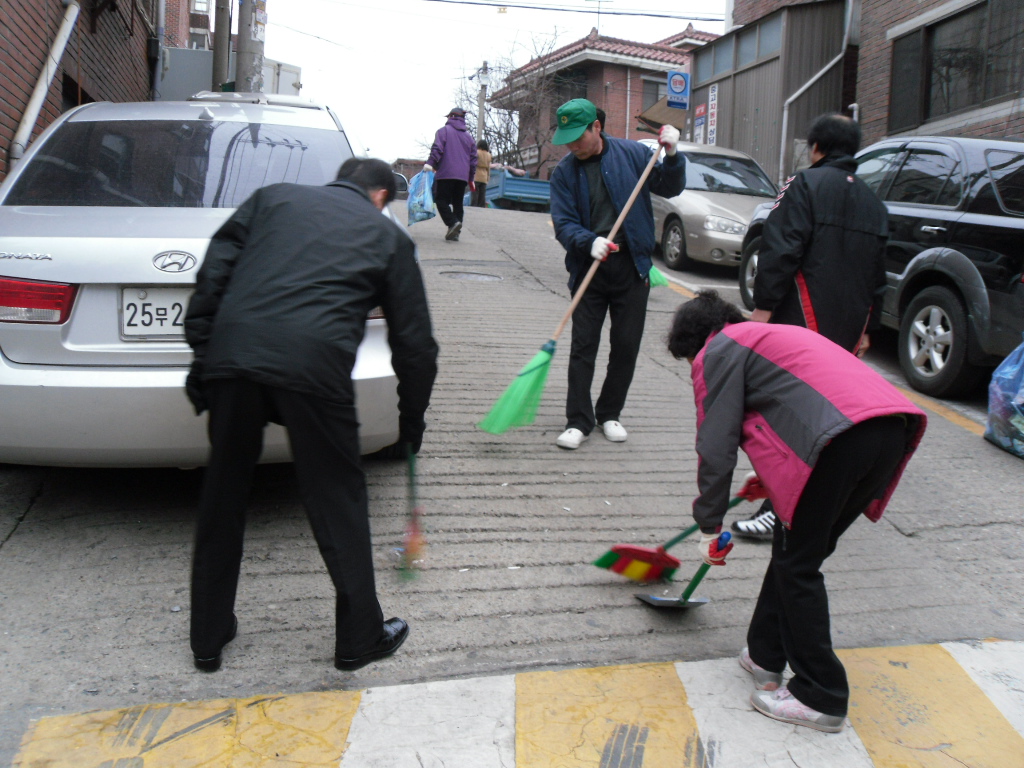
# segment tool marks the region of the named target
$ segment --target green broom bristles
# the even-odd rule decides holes
[[[669,282],[665,275],[656,267],[652,266],[649,272],[649,282],[651,287],[664,287],[669,285]]]
[[[551,361],[555,350],[555,342],[552,340],[547,342],[528,364],[519,373],[506,389],[487,415],[477,426],[482,430],[494,434],[502,434],[512,428],[532,424],[535,418],[550,368]]]

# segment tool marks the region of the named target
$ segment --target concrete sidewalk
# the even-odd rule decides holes
[[[43,719],[28,733],[14,768],[134,768],[332,766],[343,768],[743,768],[754,766],[800,768],[927,768],[957,765],[972,768],[1009,768],[1024,765],[1024,643],[988,642],[846,650],[840,653],[851,679],[852,700],[846,730],[836,735],[776,722],[755,712],[747,703],[752,681],[734,659],[564,670],[341,691],[158,705]]]

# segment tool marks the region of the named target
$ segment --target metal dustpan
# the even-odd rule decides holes
[[[691,598],[692,594],[711,567],[708,563],[702,563],[693,577],[689,582],[681,595],[677,598],[638,593],[634,596],[641,601],[657,608],[682,610],[699,607],[709,602],[709,598]],[[730,532],[723,532],[718,538],[718,549],[723,549],[728,543],[731,538]]]

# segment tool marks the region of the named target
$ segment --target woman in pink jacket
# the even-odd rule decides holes
[[[691,362],[697,415],[698,491],[692,513],[702,532],[701,553],[706,562],[721,566],[732,545],[718,552],[715,541],[726,512],[739,447],[746,453],[773,503],[777,515],[771,557],[739,662],[756,680],[750,704],[773,719],[835,733],[843,729],[850,693],[844,669],[832,647],[827,593],[820,566],[836,548],[837,540],[861,514],[878,521],[926,427],[926,416],[896,389],[854,355],[815,332],[796,326],[746,322],[738,309],[707,290],[677,310],[668,341],[669,352]],[[782,674],[788,662],[794,676],[784,686]]]

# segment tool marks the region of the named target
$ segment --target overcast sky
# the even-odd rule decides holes
[[[429,0],[267,0],[266,57],[302,67],[302,95],[325,103],[338,113],[345,127],[370,154],[390,162],[399,157],[427,159],[420,142],[430,145],[435,131],[443,125],[460,82],[480,69],[482,62],[511,57],[517,66],[527,62],[535,49],[533,41],[557,36],[558,47],[582,38],[596,25],[604,35],[642,42],[655,42],[685,29],[690,19],[613,15],[609,12],[642,12],[690,17],[698,30],[722,33],[725,0],[513,0],[502,14],[496,6]],[[597,14],[520,8],[515,5],[601,10],[600,23]],[[491,3],[495,0],[473,0],[478,3]],[[473,80],[471,93],[479,88]]]

